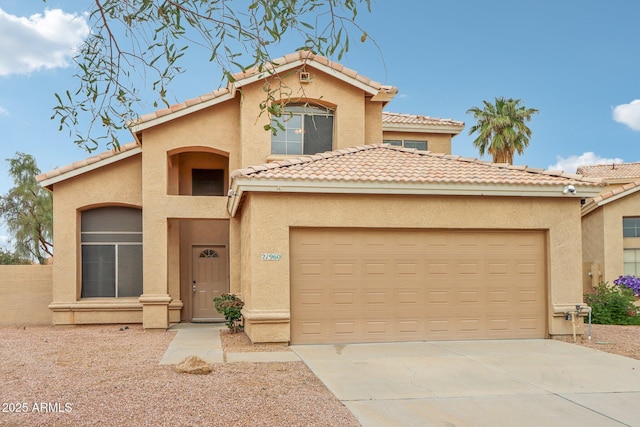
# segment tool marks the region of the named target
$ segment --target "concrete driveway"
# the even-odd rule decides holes
[[[297,345],[291,347],[332,392],[346,405],[364,426],[546,426],[598,426],[640,426],[640,361],[553,340],[512,340],[504,341],[428,342],[376,344],[322,345]]]

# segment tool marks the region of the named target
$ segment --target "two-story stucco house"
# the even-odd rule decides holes
[[[135,141],[116,152],[108,152],[44,174],[38,178],[54,195],[55,264],[52,309],[54,324],[141,322],[145,328],[165,328],[176,322],[219,320],[211,299],[225,291],[239,294],[246,304],[243,311],[246,333],[255,342],[288,342],[299,343],[538,337],[572,333],[563,313],[582,300],[580,218],[580,199],[599,194],[598,182],[576,176],[451,156],[451,139],[463,129],[463,122],[382,111],[398,90],[378,83],[325,58],[301,52],[278,58],[268,72],[251,71],[238,75],[226,88],[144,116],[130,127]],[[272,124],[280,129],[275,135],[264,130],[271,120],[259,111],[267,87],[283,93],[286,113]],[[578,194],[564,191],[571,184]]]

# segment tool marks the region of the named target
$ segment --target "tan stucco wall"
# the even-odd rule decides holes
[[[1,265],[0,270],[0,299],[2,306],[0,320],[0,325],[14,325],[18,326],[29,325],[52,325],[52,312],[47,308],[52,299],[53,277],[53,266],[29,265]]]
[[[623,217],[629,217],[640,216],[640,193],[635,193],[606,204],[585,216],[582,220],[583,238],[583,259],[585,263],[596,263],[600,264],[602,275],[602,281],[610,283],[624,273],[623,252],[624,248],[623,229]]]
[[[185,283],[185,270],[190,263],[175,250],[176,241],[180,241],[180,253],[186,250],[184,246],[192,234],[180,219],[205,219],[228,220],[228,243],[230,250],[230,291],[241,293],[240,280],[243,270],[240,266],[241,233],[239,220],[230,220],[226,208],[227,197],[188,197],[175,195],[190,193],[190,170],[194,167],[219,167],[225,164],[228,154],[228,171],[254,164],[264,163],[271,153],[271,134],[262,128],[269,120],[266,115],[260,115],[259,103],[264,101],[263,80],[242,88],[236,99],[176,119],[143,131],[142,140],[143,211],[144,279],[144,291],[141,302],[149,301],[158,306],[145,309],[144,326],[162,328],[175,320],[175,313],[168,320],[157,299],[171,300],[174,307],[183,307],[180,317],[184,321],[188,315],[189,306]],[[283,97],[313,99],[335,108],[334,131],[334,148],[339,148],[381,142],[381,103],[368,102],[363,91],[320,71],[312,70],[312,83],[301,85],[296,72],[286,73],[282,81],[291,88],[283,90]],[[178,295],[174,284],[178,275],[182,292]],[[209,154],[206,150],[214,148],[218,154]]]
[[[410,132],[383,131],[383,140],[403,140],[428,141],[427,148],[430,152],[438,153],[451,154],[451,142],[452,136],[448,134],[426,133]]]
[[[239,101],[233,100],[174,120],[143,132],[142,181],[144,206],[143,213],[143,245],[146,253],[143,258],[144,290],[141,300],[144,306],[143,323],[146,328],[165,328],[181,316],[175,314],[167,315],[167,305],[171,304],[175,310],[183,307],[182,295],[178,296],[179,283],[175,282],[177,275],[169,266],[181,265],[175,247],[178,242],[176,235],[169,231],[169,220],[185,218],[206,219],[229,219],[226,209],[227,198],[223,196],[205,196],[197,197],[169,195],[170,191],[176,188],[175,175],[171,180],[169,172],[177,169],[169,167],[169,159],[178,160],[178,164],[185,170],[194,165],[207,166],[206,159],[211,160],[210,167],[216,167],[222,159],[219,155],[211,156],[207,153],[213,148],[219,153],[228,153],[229,170],[240,167],[238,126]],[[197,160],[199,152],[204,153],[201,160]]]
[[[604,277],[603,272],[605,256],[605,240],[604,217],[604,209],[597,209],[582,218],[582,244],[584,269],[587,275],[583,275],[583,288],[585,292],[589,290],[595,285],[603,281]],[[622,229],[622,225],[620,225],[620,232]]]
[[[123,298],[117,301],[96,299],[80,301],[81,284],[80,229],[80,212],[86,209],[110,205],[121,205],[137,207],[142,206],[141,175],[141,156],[137,155],[70,179],[54,184],[53,190],[55,261],[53,268],[53,301],[50,306],[53,310],[53,324],[96,323],[111,323],[140,321],[141,307],[137,299]],[[113,311],[116,307],[122,308],[123,312]]]
[[[367,99],[365,102],[365,137],[364,144],[381,144],[383,139],[382,134],[382,119],[381,121],[383,105],[379,102],[371,102]]]
[[[562,316],[553,316],[553,312],[582,302],[580,216],[579,200],[567,199],[464,197],[447,197],[293,194],[253,193],[243,206],[242,221],[243,230],[250,227],[251,233],[243,233],[243,265],[251,265],[251,271],[244,271],[242,278],[247,333],[253,341],[289,341],[289,227],[372,227],[460,229],[520,229],[547,230],[548,318],[549,332],[553,335],[571,334],[571,325]],[[260,262],[260,253],[281,253],[281,261]]]
[[[367,102],[364,91],[315,69],[310,69],[313,82],[300,85],[297,72],[285,73],[282,77],[282,94],[277,94],[275,98],[295,102],[300,99],[318,102],[334,108],[334,135],[333,148],[338,149],[366,144],[381,140],[379,133],[381,129],[381,106],[365,106]],[[260,104],[265,101],[264,82],[260,81],[242,89],[241,127],[242,141],[242,164],[246,166],[264,163],[271,152],[271,134],[263,129],[270,122],[266,113],[261,115]],[[375,116],[375,121],[368,125],[367,120],[373,120]]]
[[[223,226],[229,250],[230,292],[251,297],[250,281],[254,259],[241,249],[246,245],[250,253],[255,231],[254,226],[240,227],[246,221],[251,221],[251,206],[247,206],[238,218],[230,218],[226,208],[228,197],[190,197],[192,168],[222,168],[226,169],[225,184],[229,182],[229,171],[271,160],[271,134],[263,129],[270,119],[258,107],[265,100],[264,79],[240,88],[235,98],[142,130],[137,136],[142,145],[142,154],[54,184],[54,220],[56,251],[52,308],[55,324],[78,323],[142,322],[146,328],[165,328],[171,323],[188,319],[190,311],[188,286],[190,263],[185,252],[194,241],[217,240]],[[122,299],[80,300],[80,277],[79,212],[86,208],[114,204],[142,207],[143,221],[143,265],[144,283],[143,294],[140,298]],[[382,102],[374,101],[364,90],[344,82],[331,73],[325,73],[308,66],[312,82],[300,84],[297,69],[280,75],[283,91],[275,98],[290,101],[307,100],[335,108],[334,131],[334,149],[382,142]],[[450,152],[450,135],[434,135],[428,138],[431,151]],[[200,220],[216,220],[216,232],[200,232]],[[434,148],[435,143],[446,148]]]

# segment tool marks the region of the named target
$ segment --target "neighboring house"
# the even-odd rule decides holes
[[[130,127],[136,142],[39,176],[40,183],[54,192],[54,226],[56,249],[52,310],[54,324],[142,322],[144,328],[167,328],[171,323],[220,319],[211,298],[225,292],[238,293],[246,304],[243,311],[246,332],[253,342],[288,342],[299,343],[539,337],[571,334],[571,322],[565,321],[565,312],[583,301],[580,274],[580,199],[600,193],[599,180],[523,167],[493,164],[451,155],[451,138],[463,129],[463,122],[381,111],[398,91],[392,86],[381,85],[323,57],[301,52],[280,58],[270,72],[249,71],[239,75],[226,88],[145,116]],[[279,89],[283,85],[287,112],[279,122],[285,128],[274,135],[263,130],[270,120],[258,109],[266,87]],[[579,195],[562,190],[573,185]]]
[[[586,177],[601,178],[607,186],[601,194],[585,203],[582,209],[584,290],[587,291],[599,283],[604,282],[611,283],[622,274],[640,275],[640,192],[640,163],[615,164],[584,166],[579,167],[576,172]]]

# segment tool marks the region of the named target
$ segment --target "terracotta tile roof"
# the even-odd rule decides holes
[[[36,181],[41,182],[53,178],[59,177],[91,166],[97,163],[106,161],[107,160],[117,160],[114,158],[122,156],[126,153],[141,146],[137,142],[132,142],[120,146],[120,150],[109,150],[90,157],[56,169],[46,172],[37,176]]]
[[[231,178],[246,177],[259,180],[267,179],[272,180],[345,181],[404,183],[509,184],[538,186],[553,185],[564,185],[601,186],[601,180],[583,177],[558,171],[549,171],[521,166],[493,163],[451,155],[437,154],[430,152],[381,144],[355,147],[303,157],[284,160],[237,170],[231,173]]]
[[[462,128],[464,127],[464,122],[450,119],[438,118],[428,116],[399,113],[389,112],[382,112],[382,121],[384,125],[385,123],[392,124],[415,125],[439,125],[454,126]]]
[[[636,182],[633,182],[609,189],[591,199],[583,206],[582,211],[583,216],[601,206],[640,191],[640,181]]]
[[[587,177],[591,177],[609,179],[623,179],[640,178],[640,162],[634,163],[605,164],[582,166],[578,167],[577,173]]]
[[[352,79],[368,87],[373,91],[384,93],[392,96],[397,93],[397,88],[389,85],[384,85],[373,80],[322,56],[316,55],[308,51],[298,51],[272,60],[272,63],[265,64],[262,68],[256,67],[251,68],[243,72],[234,74],[231,79],[226,88],[222,88],[200,96],[145,115],[140,116],[138,120],[130,126],[136,126],[150,121],[218,98],[222,98],[225,95],[234,95],[236,89],[259,78],[267,77],[275,71],[276,72],[290,64],[294,64],[300,61],[310,65],[317,64],[327,67],[350,79]]]

